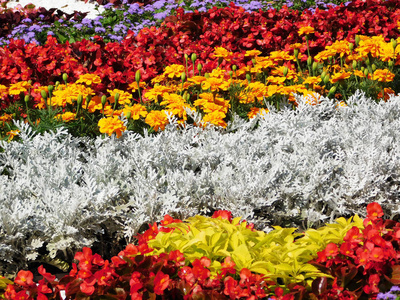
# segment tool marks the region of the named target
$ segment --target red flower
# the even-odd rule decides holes
[[[88,272],[91,268],[92,256],[92,251],[90,248],[86,247],[84,247],[83,250],[83,252],[78,252],[76,253],[74,258],[79,261],[78,267],[82,270],[87,270]]]
[[[35,283],[33,281],[33,276],[32,272],[22,270],[18,272],[17,276],[14,281],[16,283],[24,287],[30,287],[35,285]]]
[[[383,211],[381,207],[378,203],[374,202],[369,204],[368,203],[367,210],[367,218],[368,218],[373,221],[383,216],[384,215]]]
[[[46,269],[42,266],[44,265],[42,265],[38,267],[38,271],[43,277],[45,279],[49,282],[53,282],[56,278],[56,276],[46,272]]]
[[[224,210],[220,210],[215,212],[214,213],[212,217],[213,218],[219,218],[219,217],[225,220],[228,220],[230,223],[232,220],[232,213],[230,211]]]
[[[325,253],[327,257],[334,257],[338,255],[339,253],[339,251],[338,246],[334,243],[329,243],[326,247],[325,249]]]
[[[17,300],[27,300],[34,299],[30,297],[25,290],[23,290],[21,291],[16,294],[14,299]]]
[[[164,290],[169,286],[170,280],[169,275],[164,273],[160,271],[158,271],[155,277],[154,282],[154,290],[155,294],[160,295],[162,295]]]

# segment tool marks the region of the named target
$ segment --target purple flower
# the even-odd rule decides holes
[[[385,293],[380,293],[378,294],[376,299],[379,300],[394,300],[398,297],[397,296],[392,294],[389,292]]]
[[[78,29],[81,29],[83,26],[84,25],[77,23],[79,24],[75,24],[72,26]]]
[[[22,22],[26,23],[30,23],[33,21],[29,18],[26,18],[22,20]]]
[[[41,32],[42,30],[42,28],[38,25],[35,24],[28,28],[29,31],[36,31]]]
[[[161,19],[161,20],[165,19],[168,15],[169,14],[165,11],[163,12],[162,12],[154,14],[154,18],[157,19]]]
[[[101,33],[99,32],[105,33],[106,32],[105,28],[101,27],[95,27],[95,32],[97,33]]]
[[[160,9],[164,7],[165,3],[165,1],[163,0],[159,0],[157,1],[152,5],[154,9]]]
[[[52,35],[53,37],[54,33],[53,31],[49,31],[48,30],[47,35]]]
[[[113,3],[108,3],[102,7],[106,8],[104,9],[111,9],[113,7]]]

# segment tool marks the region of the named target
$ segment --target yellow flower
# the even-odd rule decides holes
[[[107,89],[107,92],[111,94],[110,95],[107,99],[108,99],[110,103],[115,103],[115,96],[117,92],[119,95],[118,104],[124,105],[129,104],[131,103],[131,99],[133,98],[131,93],[126,92],[118,89],[110,90]]]
[[[349,42],[345,40],[340,40],[342,41],[335,41],[332,45],[328,46],[325,47],[326,51],[331,51],[335,53],[335,55],[339,53],[342,58],[346,53],[346,55],[350,54],[349,43]]]
[[[351,75],[351,73],[350,72],[342,71],[341,72],[335,73],[331,76],[330,81],[331,83],[335,83],[341,80],[343,80],[348,79]]]
[[[333,49],[330,49],[319,52],[315,57],[314,56],[315,61],[320,62],[322,60],[326,60],[330,57],[332,57],[337,54],[336,53]]]
[[[156,78],[151,79],[151,82],[152,84],[159,83],[165,80],[165,76],[166,75],[162,74],[155,77]]]
[[[9,136],[8,141],[11,141],[15,136],[19,135],[20,130],[13,130],[8,132],[5,134]]]
[[[211,73],[209,73],[211,79],[212,78],[219,78],[223,79],[226,72],[226,71],[219,68],[215,68],[217,69],[213,69]]]
[[[276,84],[282,84],[284,83],[286,79],[285,77],[279,77],[271,76],[267,77],[267,79],[268,84],[269,83]]]
[[[64,107],[68,104],[73,104],[76,102],[78,95],[82,95],[84,100],[88,95],[95,95],[94,91],[91,88],[81,84],[77,84],[73,83],[74,84],[68,84],[68,86],[60,85],[58,89],[53,92],[53,98],[47,98],[47,104],[50,105],[50,100],[52,106],[57,106]]]
[[[63,114],[59,115],[64,122],[68,122],[74,120],[75,120],[75,118],[76,114],[72,112],[66,112]]]
[[[265,114],[269,112],[269,110],[264,108],[260,108],[262,109],[256,107],[252,107],[250,110],[250,111],[247,115],[249,119],[253,119],[255,117],[259,114],[262,114],[266,113]]]
[[[313,86],[315,84],[317,84],[321,82],[321,77],[319,76],[316,77],[312,76],[311,77],[307,77],[305,81],[304,80],[303,84],[309,84]]]
[[[230,59],[233,55],[233,53],[229,51],[222,47],[215,47],[214,50],[214,57],[220,57],[226,59],[224,60],[230,61]]]
[[[269,58],[274,61],[285,60],[295,60],[295,57],[291,55],[287,54],[289,53],[285,51],[272,51],[270,54]]]
[[[171,65],[166,67],[164,73],[162,74],[170,78],[176,78],[174,77],[180,78],[182,73],[185,71],[185,67],[183,65],[173,64]]]
[[[284,77],[284,72],[285,66],[280,66],[271,71],[271,75],[274,75]],[[286,79],[297,81],[298,80],[297,76],[296,71],[289,68],[288,69],[288,73],[287,71]]]
[[[364,72],[363,72],[360,70],[354,70],[353,73],[355,75],[359,77],[360,77],[364,78],[365,76]]]
[[[347,107],[347,105],[344,101],[340,101],[336,103],[336,106],[337,108],[342,107]]]
[[[132,82],[131,85],[130,83],[128,88],[132,90],[132,92],[136,92],[134,91],[138,90],[138,86],[137,82]],[[139,87],[142,88],[146,87],[146,83],[144,82],[139,82]]]
[[[306,35],[311,34],[309,33],[314,33],[315,31],[313,27],[309,26],[303,26],[305,27],[301,27],[298,32],[298,33],[300,36],[305,34]]]
[[[101,83],[101,80],[99,76],[95,74],[83,74],[79,76],[79,79],[74,83],[85,83],[86,85],[99,84]]]
[[[117,117],[108,117],[99,120],[98,125],[100,128],[100,132],[108,134],[110,136],[114,133],[116,133],[117,138],[121,137],[123,132],[127,129],[125,127],[123,122]]]
[[[0,85],[0,97],[6,96],[8,93],[8,88],[6,86],[2,85]]]
[[[305,99],[305,103],[311,105],[315,105],[320,103],[320,101],[321,95],[315,92],[311,91],[307,91],[303,93]]]
[[[168,119],[164,109],[161,111],[153,110],[146,116],[145,123],[146,123],[152,127],[155,131],[159,131],[159,129],[164,130],[166,125],[168,124]]]
[[[376,69],[373,74],[372,79],[381,82],[389,82],[393,81],[395,74],[386,69]]]
[[[172,91],[171,88],[159,85],[160,86],[155,86],[154,88],[150,89],[147,92],[146,91],[144,96],[149,99],[149,100],[154,101],[157,103],[159,100],[159,96],[161,96],[165,93],[168,93]]]
[[[293,43],[295,44],[291,44],[290,47],[292,49],[299,49],[303,46],[302,45],[301,43]]]
[[[207,78],[203,76],[193,76],[195,77],[188,78],[189,83],[190,82],[194,82],[192,83],[199,85],[203,82],[207,80]]]
[[[131,119],[136,120],[140,119],[140,117],[146,117],[148,113],[146,107],[140,104],[135,104],[132,106],[125,106],[123,110],[123,112],[125,116],[130,112],[131,114]]]
[[[182,96],[176,94],[172,94],[164,93],[163,97],[163,101],[159,104],[164,105],[166,105],[166,108],[175,115],[186,120],[187,120],[187,115],[185,109],[185,108],[189,106],[183,98]]]
[[[28,91],[28,89],[32,87],[29,83],[30,82],[25,81],[21,81],[14,84],[11,84],[8,90],[9,95],[18,95],[22,92]]]
[[[202,82],[201,87],[204,91],[205,90],[211,89],[211,91],[217,91],[222,90],[227,91],[229,87],[229,83],[223,79],[219,78],[209,77],[206,81]]]
[[[267,86],[262,83],[258,81],[254,82],[252,82],[248,84],[246,89],[241,92],[239,96],[239,102],[244,104],[253,103],[256,98],[259,102],[263,102],[263,98],[267,93]]]
[[[380,99],[384,99],[382,100],[387,101],[390,97],[391,95],[395,95],[395,92],[390,88],[384,88],[384,92],[383,96],[381,91],[378,95],[379,100]]]
[[[203,121],[206,123],[209,123],[218,126],[222,126],[220,127],[226,128],[227,124],[223,119],[226,117],[225,113],[224,113],[220,111],[214,111],[212,112],[207,114],[203,117]]]
[[[0,115],[0,122],[4,122],[4,123],[8,122],[7,123],[11,121],[12,120],[12,116],[13,115],[9,114],[4,113],[1,117]]]
[[[262,52],[258,50],[247,50],[245,54],[245,56],[255,57],[261,54]]]

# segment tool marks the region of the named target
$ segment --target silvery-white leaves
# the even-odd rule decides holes
[[[94,140],[73,138],[62,130],[36,138],[23,123],[21,129],[22,143],[3,143],[4,152],[0,154],[0,168],[5,167],[0,179],[0,260],[7,261],[9,255],[21,260],[28,251],[33,258],[32,240],[41,239],[53,256],[59,250],[88,246],[106,229],[108,234],[123,232],[129,241],[145,223],[160,221],[166,213],[182,218],[213,209],[228,209],[236,216],[242,216],[262,228],[272,224],[301,224],[305,217],[308,224],[332,220],[339,216],[349,216],[355,213],[365,216],[365,205],[376,200],[392,215],[400,214],[400,96],[378,104],[358,93],[349,99],[349,107],[338,107],[328,99],[321,99],[321,104],[314,106],[307,105],[302,97],[297,98],[299,105],[295,111],[285,108],[279,113],[270,106],[270,113],[260,116],[250,124],[235,118],[228,126],[229,130],[207,129],[188,126],[177,130],[172,117],[170,127],[158,134],[144,137],[128,132],[119,139],[114,137],[98,138]],[[253,128],[257,119],[258,127]]]

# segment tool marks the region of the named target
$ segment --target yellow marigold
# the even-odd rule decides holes
[[[290,47],[292,49],[300,49],[301,48],[303,44],[299,43],[293,43],[295,44],[291,44]]]
[[[217,69],[213,69],[211,73],[209,73],[210,79],[211,77],[214,78],[221,78],[223,79],[225,75],[226,72],[227,71],[219,68],[215,68]]]
[[[386,69],[376,69],[373,74],[372,79],[381,82],[389,82],[393,81],[395,74]]]
[[[12,84],[9,86],[8,93],[10,95],[18,95],[22,92],[28,91],[28,89],[32,87],[29,83],[28,81],[21,81],[14,84]]]
[[[0,97],[6,96],[8,93],[8,87],[4,86],[5,85],[0,85]]]
[[[166,67],[164,73],[162,74],[170,78],[180,78],[182,73],[185,71],[185,67],[183,65],[173,64],[171,65]]]
[[[214,50],[214,57],[219,57],[223,58],[228,61],[230,61],[230,59],[233,55],[233,53],[228,51],[228,50],[222,47],[215,47]]]
[[[123,132],[126,130],[126,126],[124,126],[124,123],[117,117],[106,117],[108,118],[103,118],[99,120],[98,124],[100,132],[108,134],[110,136],[114,133],[116,133],[117,138],[121,137]]]
[[[337,54],[336,53],[333,49],[328,49],[330,50],[324,50],[320,52],[314,57],[315,61],[320,62],[322,60],[327,60],[328,58],[333,56]]]
[[[381,47],[382,43],[385,43],[383,36],[376,36],[372,37],[360,36],[361,39],[359,45],[356,49],[360,56],[365,57],[367,57],[369,53],[370,53],[372,57],[377,57],[380,55],[381,51]]]
[[[390,88],[384,88],[384,94],[382,94],[382,90],[380,93],[379,91],[378,98],[380,99],[384,99],[382,100],[387,101],[390,97],[391,95],[395,95],[395,92]]]
[[[270,54],[269,58],[274,61],[284,60],[288,61],[289,60],[295,60],[295,57],[291,55],[289,55],[289,53],[285,51],[272,51]]]
[[[245,56],[256,57],[262,53],[261,51],[257,50],[247,50],[245,54]]]
[[[115,96],[117,92],[119,95],[118,104],[125,105],[130,104],[133,97],[131,93],[123,91],[118,89],[110,90],[107,89],[107,92],[111,95],[106,99],[108,99],[110,103],[115,103]]]
[[[101,79],[98,75],[94,74],[84,74],[80,75],[78,80],[74,83],[83,83],[87,85],[98,84],[102,83],[101,82]]]
[[[309,26],[303,26],[305,27],[301,27],[298,31],[298,33],[300,36],[305,34],[306,35],[310,34],[315,32],[315,29],[313,27]]]
[[[284,77],[269,76],[268,78],[267,76],[267,81],[268,83],[277,84],[283,84],[285,82],[286,78]]]
[[[354,70],[353,73],[354,75],[360,77],[364,78],[365,76],[364,72],[363,72],[360,70]]]
[[[348,79],[351,75],[351,73],[350,72],[342,71],[341,72],[335,73],[331,75],[330,81],[331,83],[335,83],[341,80],[343,80]]]
[[[178,116],[179,118],[183,118],[183,120],[187,120],[187,116],[185,108],[189,107],[189,106],[183,98],[183,97],[177,94],[172,94],[164,93],[163,97],[163,101],[159,104],[164,105],[166,105],[167,110],[173,114],[174,115]]]
[[[65,113],[60,115],[60,117],[64,122],[68,122],[76,119],[76,114],[72,112],[65,112]]]
[[[284,73],[285,66],[278,66],[280,67],[276,67],[275,69],[271,71],[271,75],[279,76],[284,77],[283,73]],[[296,71],[289,68],[288,69],[288,73],[287,71],[286,79],[297,81],[297,76]]]
[[[305,81],[304,80],[303,84],[310,84],[312,85],[317,84],[321,82],[321,77],[319,76],[309,76],[311,77],[307,77]]]
[[[204,114],[203,121],[206,123],[208,123],[225,128],[226,128],[227,124],[223,119],[226,117],[225,113],[224,113],[220,111],[214,111],[205,115]]]
[[[152,127],[155,131],[159,131],[159,129],[164,130],[166,125],[168,124],[168,120],[165,110],[160,111],[154,110],[150,112],[149,112],[147,116],[146,115],[145,123],[146,123]]]
[[[8,141],[11,141],[15,136],[19,135],[20,131],[21,130],[14,130],[7,132],[6,135],[9,136]]]
[[[199,85],[203,82],[207,80],[207,78],[203,76],[193,76],[195,77],[188,78],[189,83],[190,82],[194,82],[192,83],[197,84]]]
[[[171,88],[160,85],[158,86],[153,87],[155,88],[149,89],[147,92],[146,91],[144,96],[149,99],[149,100],[154,101],[157,103],[159,101],[159,97],[163,95],[164,93],[168,93],[172,91]]]
[[[127,116],[128,113],[131,113],[131,117],[130,118],[134,120],[138,120],[141,117],[145,118],[146,117],[148,113],[146,107],[140,104],[135,104],[132,106],[125,106],[123,110],[124,115]]]
[[[336,107],[338,108],[343,107],[347,107],[347,106],[346,102],[342,101],[340,101],[336,103]]]
[[[8,122],[7,123],[11,121],[13,117],[11,116],[13,115],[5,113],[1,116],[0,117],[0,122],[4,122],[4,123]]]
[[[165,80],[165,76],[166,75],[163,74],[159,75],[152,79],[151,82],[152,84],[159,83],[160,83]]]
[[[239,96],[239,102],[245,104],[253,103],[255,99],[259,101],[260,102],[262,102],[264,97],[267,93],[268,87],[261,82],[257,81],[258,82],[253,82],[248,84],[246,88],[247,89],[242,90]]]
[[[86,85],[72,83],[67,86],[60,86],[57,90],[53,91],[53,98],[47,98],[47,105],[50,105],[50,101],[52,106],[57,106],[64,107],[68,104],[73,104],[76,102],[78,95],[82,95],[84,100],[88,95],[95,95],[94,91],[89,87],[84,86]]]
[[[262,109],[256,107],[252,107],[251,109],[250,107],[250,111],[247,115],[249,119],[253,119],[255,117],[259,114],[265,114],[269,112],[269,110],[264,108],[260,108]]]
[[[227,91],[229,87],[229,83],[223,79],[219,78],[209,77],[206,81],[202,82],[201,87],[204,91],[205,90],[211,89],[212,92],[222,90]]]
[[[332,45],[328,46],[327,45],[325,49],[328,51],[332,51],[336,53],[334,54],[340,54],[341,58],[342,57],[345,55],[346,55],[350,54],[349,43],[347,40],[341,40],[339,41],[335,41]]]
[[[138,90],[138,87],[137,82],[132,82],[131,85],[130,83],[128,88],[132,90],[132,92],[134,92]],[[144,88],[146,87],[146,83],[144,82],[139,82],[139,86],[140,88]]]

